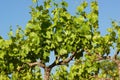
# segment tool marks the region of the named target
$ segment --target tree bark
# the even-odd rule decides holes
[[[44,70],[45,74],[44,72],[44,80],[50,80],[50,76],[51,68],[47,67],[45,67]]]

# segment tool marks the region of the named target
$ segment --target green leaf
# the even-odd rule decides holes
[[[32,0],[33,4],[34,3],[38,2],[38,0]]]
[[[45,51],[44,50],[43,58],[45,62],[49,62],[49,57],[50,53]]]
[[[1,51],[0,52],[0,59],[3,59],[5,54],[5,52]]]
[[[61,50],[60,48],[59,54],[62,55],[66,54],[67,52],[67,50],[62,48]]]
[[[81,13],[81,11],[82,13],[87,6],[89,4],[85,1],[81,4],[79,4],[81,5],[77,7],[77,11]]]
[[[61,36],[55,36],[57,37],[57,41],[60,42],[63,40]]]
[[[68,3],[64,1],[62,1],[61,4],[63,6],[68,7]]]
[[[43,6],[41,5],[36,7],[38,11],[39,9],[39,11],[43,10]]]
[[[44,2],[44,5],[46,9],[48,9],[52,6],[50,4],[51,0],[48,0]]]
[[[92,3],[91,1],[91,9],[98,11],[98,5],[97,1],[93,1]]]

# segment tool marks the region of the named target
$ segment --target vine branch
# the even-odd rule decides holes
[[[39,62],[27,63],[30,67],[38,65],[40,67],[45,68],[45,63],[44,65],[41,61]]]
[[[57,64],[56,61],[60,59],[57,57],[56,56],[56,60],[49,66],[51,68],[57,65],[64,65],[70,62],[74,57],[76,53],[74,52],[72,52],[72,55],[66,59],[58,62]]]

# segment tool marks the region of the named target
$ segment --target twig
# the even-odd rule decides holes
[[[73,52],[71,56],[68,58],[57,63],[57,65],[63,65],[70,62],[74,57],[75,56],[75,52]]]
[[[51,68],[57,65],[64,65],[68,63],[74,58],[75,54],[75,52],[72,52],[72,55],[66,59],[61,61],[60,62],[58,56],[57,58],[56,56],[56,60],[49,66]],[[59,61],[58,64],[56,61]]]
[[[32,67],[38,65],[40,67],[45,68],[45,63],[44,65],[41,61],[39,62],[27,63],[30,67]]]

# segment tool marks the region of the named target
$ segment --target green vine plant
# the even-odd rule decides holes
[[[108,33],[103,36],[100,32],[99,30],[98,19],[98,1],[94,0],[89,3],[87,1],[83,1],[78,7],[77,5],[76,14],[74,15],[70,14],[68,10],[68,3],[64,0],[60,1],[60,3],[56,3],[58,2],[54,0],[44,0],[43,6],[38,4],[39,0],[32,0],[34,4],[35,5],[37,4],[37,6],[33,6],[31,8],[31,13],[30,11],[31,18],[26,25],[24,30],[23,31],[21,27],[18,27],[18,28],[14,34],[11,28],[9,34],[8,32],[9,39],[4,39],[0,36],[0,79],[3,80],[119,80],[120,78],[120,62],[118,54],[119,54],[120,48],[120,28],[119,23],[115,22],[117,21],[112,21],[112,27],[107,29]],[[111,48],[116,51],[113,54],[112,52],[113,56],[108,55],[112,53]],[[41,68],[44,69],[44,74],[41,72]],[[51,70],[56,67],[58,68],[54,71]],[[90,10],[90,12],[86,11],[86,8]],[[72,60],[72,64],[70,63]]]

